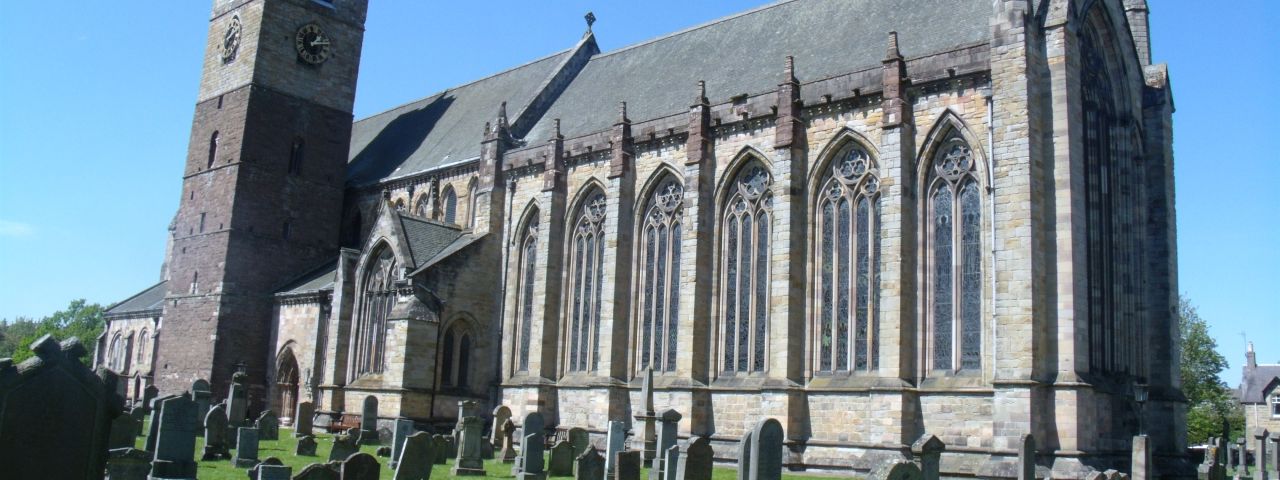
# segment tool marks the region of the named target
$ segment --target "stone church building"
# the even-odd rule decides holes
[[[680,436],[709,435],[720,459],[734,458],[740,434],[763,417],[777,417],[785,428],[788,467],[864,471],[905,453],[921,437],[934,434],[949,446],[941,467],[947,474],[1012,477],[1021,435],[1034,435],[1044,473],[1071,478],[1128,463],[1130,439],[1146,426],[1161,475],[1188,474],[1176,338],[1177,282],[1170,83],[1166,65],[1151,63],[1146,0],[786,0],[609,52],[600,52],[589,18],[585,35],[567,32],[564,50],[360,120],[351,117],[368,0],[215,0],[180,199],[162,282],[111,308],[98,360],[123,375],[131,399],[148,384],[172,394],[205,377],[220,397],[235,371],[247,372],[256,405],[290,418],[298,401],[312,401],[323,417],[359,411],[363,397],[375,395],[381,418],[451,424],[460,399],[544,414],[549,425],[604,432],[610,419],[630,423],[641,413],[640,378],[652,369],[657,407],[681,411]]]

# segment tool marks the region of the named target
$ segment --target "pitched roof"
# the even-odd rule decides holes
[[[288,295],[306,293],[332,289],[336,281],[337,269],[337,259],[334,259],[306,273],[287,284],[277,292],[277,295]]]
[[[162,281],[108,308],[103,314],[110,316],[115,316],[159,310],[162,306],[167,290],[167,281]]]
[[[398,213],[410,254],[413,261],[412,269],[416,269],[422,267],[464,235],[460,228],[403,213]]]
[[[785,56],[795,56],[796,76],[804,83],[880,65],[886,55],[889,31],[898,32],[901,53],[908,58],[949,51],[961,46],[986,42],[990,34],[991,0],[794,0],[776,3],[625,48],[594,56],[526,136],[529,145],[549,140],[554,119],[561,119],[561,133],[568,137],[600,131],[610,127],[617,120],[616,103],[628,101],[628,116],[637,122],[683,112],[695,101],[697,81],[705,80],[708,97],[716,104],[742,94],[756,94],[774,90],[782,79]]]
[[[1280,378],[1280,364],[1261,364],[1252,369],[1246,369],[1243,381],[1239,389],[1240,398],[1239,399],[1241,403],[1265,403],[1264,393],[1267,393],[1267,388]]]
[[[534,99],[540,86],[573,51],[566,50],[492,76],[450,89],[355,122],[352,131],[347,178],[349,184],[359,186],[408,175],[479,156],[485,122],[495,118],[500,104],[505,101],[513,115]]]

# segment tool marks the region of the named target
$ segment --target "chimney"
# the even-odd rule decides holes
[[[1246,362],[1245,371],[1247,372],[1255,370],[1257,365],[1256,362],[1256,355],[1254,351],[1253,343],[1249,342],[1247,347],[1246,358]]]

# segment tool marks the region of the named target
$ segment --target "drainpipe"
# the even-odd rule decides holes
[[[989,316],[991,324],[991,336],[992,340],[991,353],[992,364],[991,375],[994,380],[996,368],[998,339],[998,331],[996,319],[997,279],[997,268],[996,253],[997,249],[996,236],[995,193],[994,172],[996,165],[994,142],[994,102],[991,87],[989,86],[980,91],[986,100],[987,112],[986,118],[987,134],[987,149],[989,153],[988,178],[990,240],[991,256],[991,273],[990,277],[991,297],[991,304],[989,308]]]

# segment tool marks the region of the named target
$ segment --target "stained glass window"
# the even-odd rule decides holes
[[[456,224],[456,218],[457,196],[455,190],[451,187],[447,187],[442,197],[442,202],[443,206],[442,211],[442,221],[449,224]]]
[[[929,242],[928,307],[931,369],[945,371],[976,370],[981,368],[982,308],[981,193],[976,180],[973,153],[963,139],[953,132],[935,154],[930,178],[931,190],[926,224]]]
[[[397,263],[390,249],[383,245],[370,256],[364,272],[357,314],[358,322],[353,334],[355,352],[352,371],[354,377],[366,374],[381,373],[384,367],[387,317],[395,303],[397,295],[395,284]]]
[[[657,372],[675,371],[675,352],[678,334],[679,298],[680,225],[682,220],[683,187],[676,179],[667,179],[653,191],[648,201],[643,222],[641,260],[642,270],[640,307],[641,315],[639,357],[637,364],[640,370],[651,368]]]
[[[516,317],[519,322],[518,338],[517,371],[528,372],[529,365],[532,324],[535,305],[534,289],[536,270],[538,243],[539,217],[536,210],[529,214],[530,219],[523,233],[522,240],[521,256],[517,278],[519,283],[517,290],[519,297],[517,304],[518,311]]]
[[[878,198],[878,181],[874,165],[866,151],[854,144],[849,144],[836,154],[823,178],[821,188],[817,190],[818,217],[816,225],[821,231],[816,249],[821,267],[816,280],[817,291],[818,330],[815,365],[817,373],[864,371],[875,368],[876,323],[871,318],[876,309],[878,285],[874,280],[879,267],[877,253],[871,244],[878,243],[878,214],[873,205]]]
[[[724,230],[723,246],[724,296],[722,300],[723,354],[722,370],[727,373],[763,371],[765,366],[768,314],[768,272],[771,194],[769,189],[772,179],[762,166],[752,165],[741,170],[731,187],[723,216]]]
[[[568,336],[568,351],[567,364],[569,372],[584,372],[594,370],[598,364],[599,350],[599,331],[602,295],[604,239],[603,229],[606,207],[606,198],[601,192],[589,193],[586,200],[579,208],[574,223],[573,238],[571,239],[569,289],[571,293],[571,306]]]

